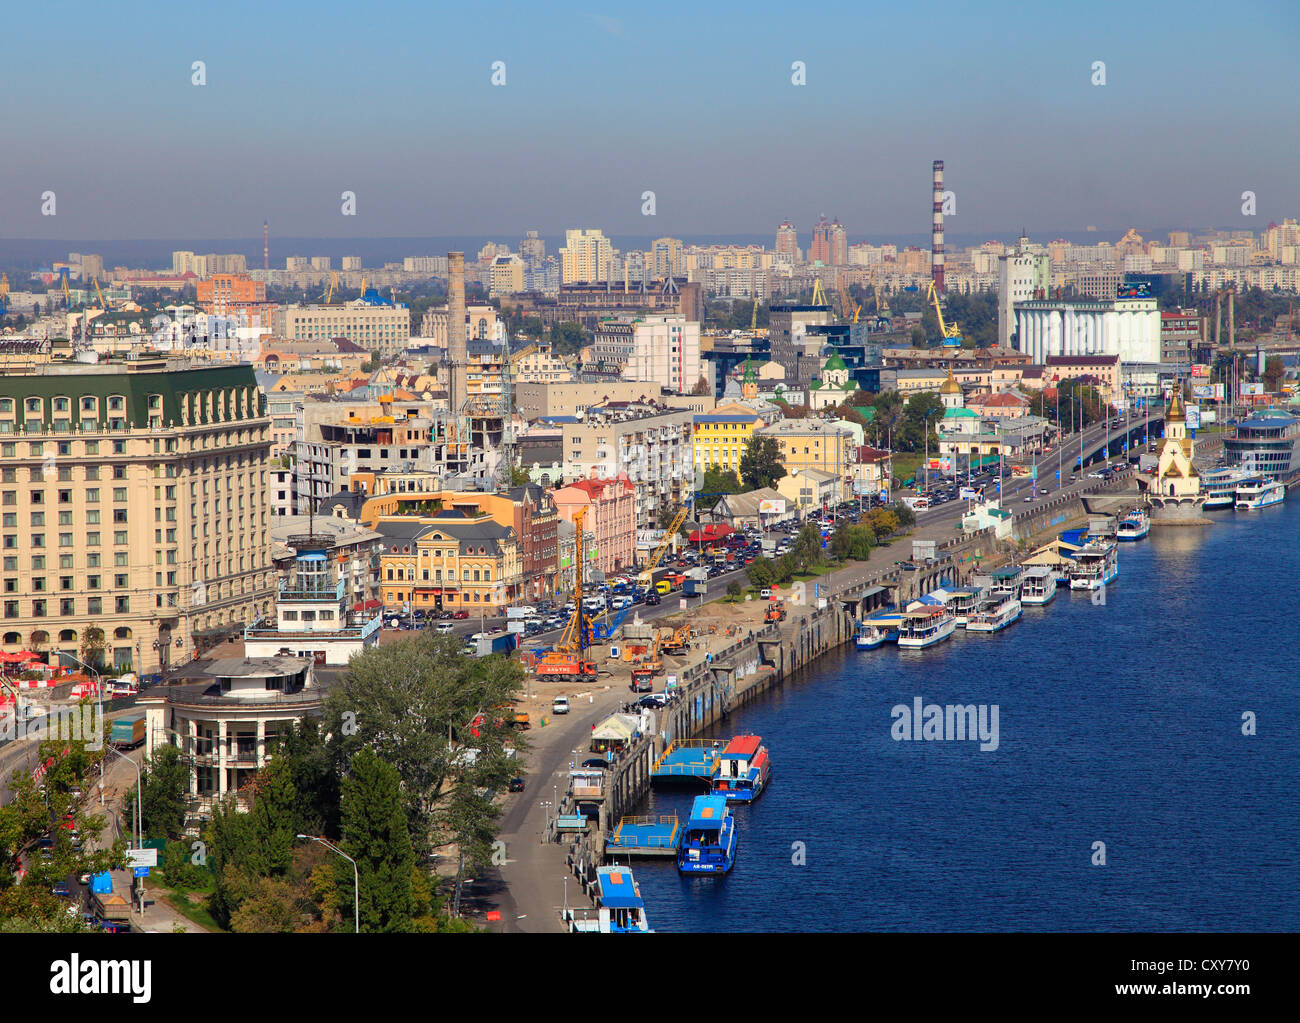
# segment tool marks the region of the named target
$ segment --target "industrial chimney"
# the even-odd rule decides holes
[[[468,362],[466,334],[465,277],[465,260],[464,251],[448,252],[449,283],[448,308],[447,357],[449,364],[449,402],[451,411],[455,413],[466,399]]]
[[[936,159],[933,163],[933,208],[932,231],[932,278],[936,291],[941,294],[945,291],[944,274],[943,196],[943,180],[944,162]]]
[[[269,270],[269,222],[264,220],[264,270]]]

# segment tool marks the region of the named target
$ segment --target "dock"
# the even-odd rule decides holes
[[[651,780],[681,780],[694,778],[708,781],[716,766],[718,755],[725,744],[722,740],[702,739],[677,739],[670,743],[660,758],[655,762],[651,774]]]
[[[608,857],[617,854],[674,857],[679,837],[680,823],[676,814],[652,816],[626,816],[621,818],[613,834],[606,839],[605,853]]]

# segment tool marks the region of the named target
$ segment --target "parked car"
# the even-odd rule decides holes
[[[525,791],[525,782],[523,778],[519,777],[515,777],[510,779],[508,783],[508,791],[513,793]]]
[[[71,892],[67,883],[61,881],[54,884],[51,890],[53,895],[60,898],[67,898],[71,897]]]
[[[455,627],[451,622],[441,622],[434,627],[437,633],[445,634],[453,632]]]
[[[452,616],[454,620],[467,620],[470,616],[468,610],[456,610]]]
[[[552,712],[557,715],[562,714],[568,714],[570,710],[570,704],[567,696],[563,695],[559,695],[554,698],[552,704]]]

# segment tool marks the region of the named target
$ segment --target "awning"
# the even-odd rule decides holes
[[[688,541],[692,543],[707,543],[721,539],[735,532],[734,528],[724,523],[711,523],[688,534]]]
[[[364,602],[359,602],[354,605],[353,611],[367,611],[376,609],[384,606],[381,600],[369,600]]]
[[[613,714],[595,726],[591,735],[592,740],[617,741],[629,741],[635,733],[638,719],[629,715]]]

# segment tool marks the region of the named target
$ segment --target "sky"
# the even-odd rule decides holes
[[[215,4],[14,3],[6,12],[6,60],[0,63],[0,239],[260,238],[263,219],[278,237],[484,236],[513,242],[528,228],[552,237],[571,227],[598,227],[615,236],[771,235],[784,218],[796,224],[803,245],[820,213],[840,218],[853,242],[929,231],[931,161],[942,158],[956,203],[948,234],[1009,239],[1096,227],[1111,234],[1129,227],[1252,228],[1300,214],[1300,59],[1300,4],[1294,0],[1050,3],[657,3],[644,5],[234,2]],[[1256,215],[1242,215],[1242,192],[1255,192]],[[42,216],[42,195],[53,191],[55,215]],[[355,194],[355,215],[342,214],[344,191]],[[806,85],[792,84],[795,61],[803,61]],[[496,61],[504,62],[505,85],[492,85]],[[646,191],[654,192],[654,217],[643,214]],[[1105,85],[1094,85],[1096,61],[1104,62]],[[207,84],[191,84],[200,60]]]

